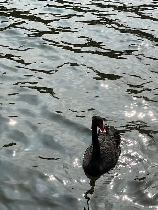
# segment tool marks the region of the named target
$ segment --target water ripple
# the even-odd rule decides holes
[[[80,1],[63,0],[26,2],[27,1],[4,1],[0,3],[0,34],[1,38],[0,49],[0,83],[1,87],[0,94],[0,123],[1,139],[0,144],[1,190],[1,200],[0,209],[100,209],[118,210],[135,209],[158,209],[157,177],[158,143],[158,132],[157,128],[158,116],[157,107],[158,103],[157,86],[158,76],[157,66],[158,56],[157,43],[158,39],[157,14],[157,1],[137,1],[133,0],[109,1],[102,0]],[[117,167],[98,179],[86,177],[82,169],[82,157],[83,153],[91,141],[91,118],[93,114],[102,116],[106,124],[113,125],[120,130],[122,139],[121,144],[122,151]]]

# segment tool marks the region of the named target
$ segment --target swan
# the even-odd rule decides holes
[[[121,152],[120,143],[120,136],[118,130],[117,130],[112,126],[104,126],[102,117],[97,116],[93,116],[92,119],[92,143],[86,150],[83,157],[83,161],[82,165],[84,170],[87,175],[95,177],[101,176],[103,174],[107,172],[115,166],[118,160],[119,156]],[[100,129],[97,133],[97,127],[101,128]]]

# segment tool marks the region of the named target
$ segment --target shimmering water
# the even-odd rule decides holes
[[[0,142],[1,149],[0,154],[0,209],[41,210],[45,209],[66,210],[89,210],[119,210],[158,209],[158,70],[158,1],[114,0],[109,1],[87,0],[74,1],[70,0],[38,1],[14,0],[16,1],[1,1],[0,6],[0,122],[1,137]],[[91,117],[95,114],[102,116],[107,124],[113,125],[121,131],[122,141],[122,152],[117,165],[115,169],[104,175],[97,180],[90,179],[86,177],[81,166],[83,153],[91,141]]]

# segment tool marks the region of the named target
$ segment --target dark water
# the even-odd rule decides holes
[[[66,210],[89,210],[121,210],[158,209],[158,70],[158,0],[149,1],[145,0],[98,1],[94,0],[66,1],[62,0],[50,1],[17,1],[1,1],[0,6],[0,129],[0,209],[41,210],[45,209]],[[122,152],[116,168],[95,181],[86,177],[81,166],[83,153],[91,141],[91,117],[95,114],[102,116],[107,124],[113,125],[121,131],[122,139]]]

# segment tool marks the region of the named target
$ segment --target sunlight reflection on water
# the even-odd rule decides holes
[[[79,159],[78,158],[74,158],[76,159],[73,161],[74,168],[75,167],[81,168],[82,167],[79,163]]]
[[[0,162],[1,174],[0,178],[1,184],[0,192],[1,198],[0,209],[57,209],[79,210],[83,209],[116,210],[157,208],[157,162],[158,158],[157,129],[158,114],[157,109],[158,102],[157,91],[157,32],[157,2],[144,0],[140,1],[87,1],[83,0],[77,1],[29,1],[4,1],[0,3],[1,40],[0,47],[0,82],[1,86],[0,95],[0,123],[1,139]],[[121,133],[121,154],[117,166],[108,173],[95,180],[87,177],[84,173],[81,166],[83,152],[91,142],[91,119],[94,114],[102,116],[105,120],[105,124],[116,127]]]
[[[17,124],[17,121],[16,121],[12,119],[9,120],[9,125],[13,126]]]

